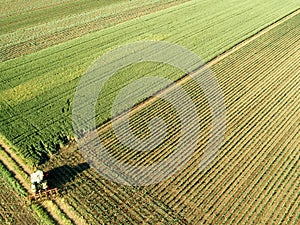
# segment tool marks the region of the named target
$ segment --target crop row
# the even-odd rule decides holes
[[[240,98],[238,93],[246,93],[251,91],[251,88],[255,87],[255,82],[253,86],[253,83],[254,81],[257,82],[257,79],[260,78],[266,77],[268,75],[262,76],[260,76],[255,80],[252,75],[249,75],[248,79],[250,80],[245,80],[245,78],[240,78],[246,82],[247,84],[249,81],[250,86],[246,88],[242,83],[238,83],[237,87],[232,85],[232,89],[228,89],[230,90],[226,91],[226,95],[228,94],[229,96],[227,97],[232,98],[236,97],[238,99]],[[253,99],[254,101],[253,102],[249,101],[249,104],[254,104],[258,105],[256,104],[260,102],[258,102]],[[238,108],[241,112],[243,108],[239,108],[241,107]],[[229,78],[224,76],[224,79],[228,79]],[[228,103],[228,106],[231,107],[230,103]],[[238,120],[234,120],[238,122],[239,121],[239,118],[237,118]],[[236,114],[233,114],[233,116],[236,116]],[[246,65],[242,65],[243,67]],[[223,70],[222,74],[224,72]],[[233,103],[235,102],[233,101],[232,101]],[[244,117],[239,117],[242,118]],[[253,65],[255,65],[254,63]],[[235,93],[234,91],[235,89]],[[247,106],[246,104],[245,106]],[[233,80],[234,82],[234,79]]]
[[[87,170],[78,174],[77,166],[61,172],[61,177],[76,177],[71,181],[66,183],[61,190],[63,197],[68,204],[70,204],[74,211],[80,215],[86,220],[88,224],[111,223],[134,223],[146,221],[151,222],[160,222],[176,224],[185,224],[184,219],[178,217],[178,216],[170,214],[170,209],[163,207],[155,200],[140,191],[129,188],[119,186],[103,179],[94,171],[90,169]],[[54,162],[58,165],[61,164],[75,165],[81,160],[79,155],[76,153],[72,155],[72,159],[66,155],[62,155],[56,158]],[[61,182],[59,177],[57,177],[57,184]]]
[[[119,149],[119,151],[114,151],[118,154],[113,155],[117,157],[123,154],[127,157],[125,158],[135,158],[138,162],[136,163],[141,163],[143,162],[139,161],[139,158],[136,158],[136,154],[128,149],[126,153],[123,149]],[[150,115],[143,116],[142,117],[140,112],[138,117],[137,115],[136,118],[138,120],[133,123],[135,124],[141,124],[145,122],[143,119],[146,117],[146,118]],[[159,110],[155,112],[158,115],[162,114],[161,112],[167,108],[168,108],[168,105],[159,104],[159,106],[157,107]],[[117,148],[118,145],[119,147],[118,140],[115,139],[116,142],[113,141],[115,140],[110,139],[109,144],[107,144],[107,147],[113,147]],[[169,116],[165,116],[165,117],[169,117],[172,119],[175,119],[171,116],[170,115],[170,113],[165,113]],[[176,129],[175,128],[172,134],[177,133]],[[203,118],[207,117],[207,114],[205,114],[204,113]],[[176,126],[177,121],[175,120],[173,120]],[[203,104],[203,102],[199,102],[196,104]],[[152,112],[147,111],[147,113],[151,114]],[[143,160],[146,160],[144,156],[143,155]],[[202,124],[205,120],[201,120]],[[256,104],[260,103],[258,102],[254,103]],[[134,129],[134,126],[132,126],[132,129]],[[170,140],[168,139],[167,141],[169,142]],[[157,157],[160,158],[161,158],[161,156]],[[249,91],[251,88],[250,86]],[[178,99],[179,101],[181,100],[179,99]],[[264,76],[259,76],[262,77]],[[139,128],[140,130],[140,125]]]

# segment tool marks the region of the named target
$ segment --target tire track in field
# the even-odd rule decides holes
[[[9,157],[6,157],[2,154],[0,154],[0,159],[7,168],[15,174],[15,178],[19,181],[22,186],[26,189],[28,193],[31,193],[30,185],[26,178],[29,179],[31,172],[30,168],[27,166],[25,164],[14,151],[12,151],[8,145],[0,138],[0,145],[5,153]],[[58,197],[57,199],[50,201],[45,201],[41,203],[44,208],[57,223],[63,225],[67,224],[71,224],[86,225],[86,222],[75,213],[69,210],[69,205],[64,202]],[[23,176],[14,168],[17,167],[24,172]],[[62,221],[62,216],[64,217],[64,221]]]
[[[263,29],[255,34],[244,40],[230,49],[219,55],[207,63],[203,66],[196,70],[192,74],[188,74],[176,81],[174,83],[159,91],[155,94],[144,101],[138,104],[132,108],[124,111],[124,112],[114,118],[113,118],[103,125],[98,128],[99,132],[104,132],[111,128],[111,123],[122,120],[126,114],[130,112],[132,113],[136,113],[142,109],[148,106],[159,99],[161,95],[162,96],[170,92],[179,85],[180,86],[190,80],[197,74],[204,71],[209,67],[209,68],[216,64],[222,60],[226,57],[237,51],[243,47],[261,36],[266,33],[278,26],[300,13],[300,7],[294,11],[278,20],[273,23],[269,26]]]

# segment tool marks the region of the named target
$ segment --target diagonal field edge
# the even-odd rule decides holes
[[[266,33],[283,23],[292,18],[300,13],[300,8],[299,8],[284,16],[270,25],[242,41],[230,49],[222,53],[211,60],[194,71],[190,74],[187,74],[173,83],[167,86],[163,89],[155,93],[151,96],[142,102],[135,105],[129,109],[124,111],[118,115],[110,119],[103,124],[97,127],[98,132],[104,132],[111,128],[111,123],[114,122],[120,121],[125,118],[126,114],[130,112],[135,113],[141,109],[146,107],[157,100],[162,96],[172,91],[176,86],[181,85],[187,82],[193,78],[197,74],[204,71],[207,67],[211,67],[229,55],[230,55],[249,43]]]

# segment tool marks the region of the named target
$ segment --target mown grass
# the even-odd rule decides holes
[[[206,62],[282,17],[296,9],[298,5],[294,2],[268,1],[243,1],[227,0],[222,2],[216,1],[193,1],[111,27],[41,51],[36,53],[1,63],[0,94],[0,133],[17,146],[22,156],[28,161],[38,162],[49,154],[57,151],[73,134],[71,123],[71,113],[73,94],[79,79],[91,63],[101,55],[119,46],[141,40],[164,40],[181,45],[195,52]],[[111,117],[110,111],[112,102],[120,89],[132,81],[144,76],[159,76],[166,77],[174,81],[182,77],[183,73],[169,66],[152,63],[143,63],[126,68],[115,75],[107,84],[99,99],[97,107],[97,125],[101,125]],[[163,87],[151,88],[152,94]],[[125,104],[124,109],[131,106]]]

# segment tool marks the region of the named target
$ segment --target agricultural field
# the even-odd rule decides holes
[[[90,64],[102,54],[118,46],[141,40],[162,40],[181,45],[196,53],[205,62],[211,59],[284,16],[296,10],[297,3],[292,1],[283,5],[273,1],[269,1],[262,3],[251,1],[242,2],[234,1],[223,2],[215,5],[209,1],[191,1],[173,7],[96,32],[75,39],[22,57],[2,62],[1,67],[0,90],[1,94],[0,109],[0,132],[17,150],[28,163],[44,161],[68,141],[73,134],[71,123],[71,105],[75,89],[80,77],[86,70]],[[99,100],[98,107],[96,114],[97,125],[104,124],[110,117],[110,109],[114,98],[119,90],[134,80],[146,75],[151,76],[157,74],[175,81],[185,74],[169,66],[157,65],[150,63],[143,63],[131,67],[119,72],[110,82]],[[153,93],[162,87],[157,86]],[[113,91],[110,90],[113,84]],[[150,71],[146,73],[141,71]]]
[[[0,209],[0,220],[1,224],[22,224],[23,221],[27,224],[39,224],[39,223],[38,219],[34,217],[34,212],[33,212],[24,206],[24,199],[21,197],[11,189],[11,183],[7,182],[4,177],[5,177],[9,176],[4,172],[7,172],[6,168],[4,167],[2,163],[0,165],[1,173],[0,186],[1,190],[0,195],[1,200]]]
[[[42,205],[42,210],[51,212],[43,218],[51,225],[55,219],[58,224],[290,224],[300,224],[300,162],[299,158],[300,142],[300,27],[300,2],[272,0],[265,1],[209,0],[116,0],[112,1],[70,0],[57,0],[49,2],[17,0],[15,5],[5,0],[1,9],[0,36],[0,143],[2,154],[10,154],[20,171],[29,171],[34,164],[51,173],[50,187],[59,187],[61,196],[49,205]],[[72,125],[72,110],[75,91],[81,77],[98,57],[118,47],[141,40],[165,41],[182,46],[198,55],[213,73],[223,93],[226,109],[226,132],[219,151],[212,163],[206,169],[198,170],[209,141],[212,123],[208,101],[196,82],[180,70],[169,65],[151,62],[145,62],[128,66],[119,71],[107,81],[96,104],[95,119],[99,138],[111,155],[120,162],[143,167],[161,162],[173,153],[180,141],[182,130],[178,113],[172,104],[162,98],[167,94],[172,94],[172,82],[178,83],[191,99],[197,113],[200,128],[192,143],[186,143],[186,147],[195,143],[196,148],[188,161],[171,177],[156,184],[141,186],[122,185],[102,177],[82,156],[77,147],[79,137],[75,136]],[[112,127],[112,122],[122,126],[125,111],[133,107],[129,97],[124,99],[118,111],[111,115],[111,108],[120,90],[141,78],[154,76],[168,78],[171,83],[145,85],[144,91],[157,97],[140,99],[130,113],[130,129],[137,138],[145,139],[152,135],[148,124],[159,115],[167,130],[162,143],[150,151],[134,151],[119,140]],[[13,182],[15,176],[11,175],[8,181],[3,178],[9,171],[0,160],[1,204],[5,194],[11,197],[10,202],[21,202],[27,192],[18,184],[23,191],[7,189],[5,182]],[[24,213],[27,224],[44,224],[35,209],[16,204],[18,211]],[[0,220],[12,224],[24,216],[16,215],[8,222],[8,206],[0,205]],[[116,168],[110,168],[119,179],[135,179],[126,176]],[[187,129],[196,129],[193,122]],[[54,206],[61,216],[55,216]],[[85,135],[89,137],[89,130],[85,130]],[[177,102],[183,101],[173,96]],[[98,145],[93,138],[92,144]]]

